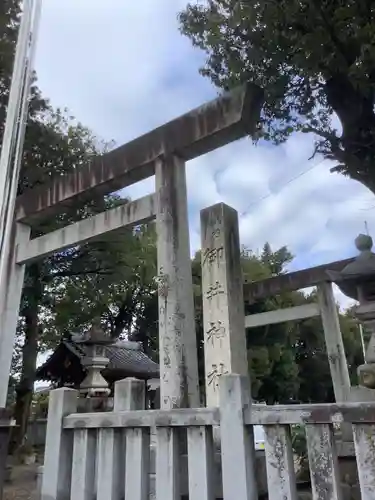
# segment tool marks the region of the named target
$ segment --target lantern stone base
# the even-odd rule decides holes
[[[375,389],[371,389],[360,385],[361,386],[354,386],[350,388],[350,394],[349,392],[348,402],[353,403],[361,403],[372,402],[372,404],[375,400]]]

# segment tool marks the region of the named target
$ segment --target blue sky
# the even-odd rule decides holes
[[[55,106],[65,107],[85,125],[91,128],[98,137],[121,144],[217,96],[217,91],[208,80],[199,75],[198,70],[204,61],[204,55],[192,46],[178,31],[177,14],[186,4],[186,0],[139,0],[135,2],[120,0],[45,0],[38,44],[36,66],[41,89]],[[268,240],[274,248],[287,245],[296,257],[291,268],[299,269],[355,255],[353,240],[363,230],[366,219],[371,233],[375,231],[375,199],[367,189],[353,181],[328,171],[332,164],[319,158],[309,161],[313,147],[313,137],[295,135],[286,144],[277,147],[264,143],[254,146],[249,139],[242,140],[189,163],[187,170],[191,240],[192,250],[199,248],[199,210],[212,204],[222,201],[236,208],[240,215],[241,242],[255,251]],[[152,192],[154,188],[153,178],[130,188],[127,192],[133,198]],[[310,168],[308,172],[291,182],[297,176]]]

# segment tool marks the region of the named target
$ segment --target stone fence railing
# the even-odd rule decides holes
[[[232,500],[258,498],[256,456],[252,436],[254,425],[263,425],[265,430],[265,457],[268,497],[273,500],[296,500],[297,494],[290,431],[290,425],[301,424],[305,427],[311,478],[312,495],[314,499],[339,499],[342,487],[333,433],[334,424],[346,422],[352,424],[359,482],[358,487],[364,500],[375,499],[375,404],[331,404],[274,406],[254,405],[250,403],[247,378],[234,375],[222,376],[220,387],[220,407],[212,409],[138,410],[144,400],[142,382],[132,379],[118,382],[115,393],[114,411],[102,413],[76,413],[78,393],[70,389],[58,389],[51,392],[44,471],[42,483],[42,499],[49,500],[72,498],[76,500],[125,498],[125,500],[144,500],[154,497],[164,500],[176,500],[182,494],[182,475],[186,474],[189,500],[212,500],[217,497]],[[156,432],[155,489],[149,484],[152,473],[150,468],[151,430]],[[181,434],[184,430],[187,435],[187,468],[181,472]],[[217,465],[215,445],[219,447],[221,459]]]

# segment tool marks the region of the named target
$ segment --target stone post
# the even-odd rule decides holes
[[[200,407],[194,305],[188,220],[186,181],[184,161],[174,156],[159,159],[156,164],[156,189],[158,202],[157,211],[157,247],[158,269],[160,373],[161,386],[161,409],[167,409],[185,407]]]
[[[221,440],[223,497],[226,500],[258,500],[263,493],[262,488],[259,488],[259,468],[257,470],[255,450],[253,444],[254,439],[253,426],[245,426],[244,421],[244,409],[251,406],[250,383],[248,375],[242,377],[232,374],[221,378],[220,385]],[[277,498],[274,491],[270,490],[268,498],[272,499]],[[287,499],[286,495],[280,498]],[[290,495],[289,499],[294,498]]]
[[[201,229],[202,251],[201,257],[205,355],[206,387],[206,405],[210,407],[219,407],[219,380],[221,375],[228,374],[249,375],[246,343],[242,272],[241,267],[239,234],[237,213],[233,208],[221,203],[205,209],[201,211]]]
[[[334,298],[332,282],[322,282],[317,287],[317,291],[324,333],[326,348],[334,392],[336,402],[340,403],[347,402],[350,394],[351,386],[348,368],[342,336],[340,328],[339,317],[336,303]],[[351,424],[343,424],[341,426],[341,437],[344,442],[351,442],[353,437]]]
[[[330,370],[335,397],[337,403],[347,402],[350,390],[350,379],[340,326],[339,321],[339,316],[332,288],[332,283],[325,282],[318,285],[317,290],[320,309]]]
[[[126,411],[145,410],[145,382],[135,378],[127,378],[115,382],[114,399],[114,411],[118,412]]]
[[[63,421],[64,417],[77,411],[79,392],[72,389],[64,388],[51,391],[49,397],[48,415],[44,464],[42,483],[41,500],[65,500],[70,497],[71,476],[73,448],[73,432],[64,430],[63,425]]]

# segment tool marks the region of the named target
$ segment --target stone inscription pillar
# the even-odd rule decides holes
[[[157,214],[157,248],[158,270],[159,321],[160,383],[161,409],[167,409],[185,407],[200,407],[194,305],[189,234],[185,166],[184,161],[176,157],[159,158],[156,165],[156,189],[158,201]]]
[[[243,282],[240,257],[240,248],[237,212],[232,208],[222,203],[210,207],[201,211],[202,267],[202,284],[205,354],[206,396],[206,405],[210,407],[219,407],[219,379],[221,375],[230,373],[248,376],[248,364],[245,331],[245,324],[243,290]]]

